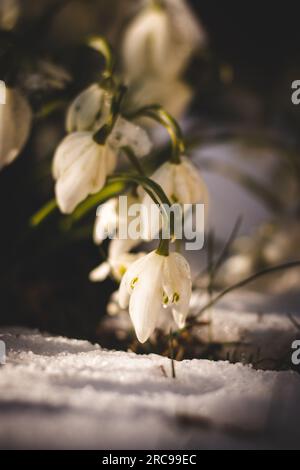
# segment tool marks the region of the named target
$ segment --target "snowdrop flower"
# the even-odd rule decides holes
[[[190,268],[184,257],[177,253],[172,253],[168,256],[161,256],[157,252],[153,252],[140,259],[130,266],[123,278],[120,286],[119,295],[119,299],[120,307],[124,309],[129,306],[129,312],[139,341],[143,343],[147,341],[154,331],[164,308],[170,307],[174,318],[179,328],[183,328],[188,314],[192,288],[191,275]]]
[[[77,96],[77,97],[70,106],[67,113],[66,126],[68,132],[83,131],[99,129],[106,123],[111,111],[112,97],[111,93],[102,88],[97,84],[93,84]]]
[[[9,30],[13,29],[15,26],[19,18],[20,12],[20,5],[19,0],[0,0],[0,29]]]
[[[206,186],[204,181],[195,166],[186,158],[182,158],[180,164],[176,164],[169,162],[162,165],[150,178],[160,185],[171,202],[179,204],[183,206],[200,203],[206,203],[208,198]],[[145,208],[143,215],[143,221],[144,239],[149,240],[157,231],[157,220],[159,220],[159,208],[153,202],[149,195],[140,190],[140,194],[143,195],[142,203]]]
[[[32,119],[32,111],[25,97],[16,89],[6,88],[5,95],[5,104],[0,104],[0,169],[14,161],[16,157],[20,154],[29,136]]]
[[[123,51],[124,64],[126,72],[130,80],[134,80],[146,76],[153,75],[164,76],[168,78],[178,77],[184,70],[192,54],[203,40],[204,36],[203,32],[183,0],[168,0],[163,6],[155,5],[152,2],[136,16],[125,33]]]
[[[56,182],[56,197],[60,208],[63,213],[72,213],[79,203],[83,201],[88,195],[97,193],[104,187],[107,176],[113,173],[116,167],[117,161],[117,156],[120,149],[125,146],[129,146],[137,156],[143,156],[149,153],[151,147],[151,143],[146,132],[139,127],[119,117],[110,135],[106,140],[105,144],[98,144],[94,139],[94,134],[91,132],[75,132],[66,137],[57,149],[54,159],[53,170],[53,175]]]

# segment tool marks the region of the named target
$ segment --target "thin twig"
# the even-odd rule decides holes
[[[174,379],[176,379],[176,372],[175,367],[174,352],[173,337],[173,333],[171,328],[169,338],[169,348],[171,361],[172,377]]]

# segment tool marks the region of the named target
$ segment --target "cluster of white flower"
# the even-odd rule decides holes
[[[182,0],[151,0],[135,18],[125,34],[123,52],[125,73],[130,86],[124,100],[124,88],[114,73],[110,47],[101,37],[91,40],[90,45],[103,54],[106,60],[106,68],[99,83],[93,83],[76,97],[67,111],[66,122],[67,135],[57,148],[53,163],[53,176],[56,182],[55,191],[57,204],[62,213],[70,214],[87,198],[100,192],[105,186],[109,177],[116,171],[120,154],[128,152],[139,166],[139,159],[150,154],[153,145],[146,130],[136,123],[129,111],[138,106],[140,110],[160,100],[177,114],[181,113],[190,95],[190,91],[181,78],[192,53],[204,41],[204,36]],[[188,312],[192,286],[189,265],[181,254],[168,251],[170,240],[161,240],[158,250],[147,254],[134,254],[130,251],[144,240],[149,240],[153,231],[147,213],[154,208],[158,211],[165,201],[182,205],[203,202],[207,199],[205,185],[195,166],[186,158],[181,136],[176,134],[178,126],[167,112],[160,108],[168,122],[167,128],[172,128],[173,153],[169,161],[162,164],[148,179],[143,172],[138,174],[139,179],[121,174],[126,181],[135,183],[132,192],[127,193],[129,206],[139,201],[145,208],[144,233],[140,240],[127,240],[115,239],[110,243],[108,259],[90,274],[91,281],[102,281],[110,274],[120,281],[119,301],[122,308],[128,307],[139,340],[144,343],[154,331],[158,317],[163,308],[169,308],[179,328],[183,328]],[[20,153],[30,131],[31,111],[26,99],[21,96],[18,90],[8,89],[6,106],[0,107],[0,166],[8,164]],[[101,245],[111,225],[119,226],[128,222],[128,211],[122,214],[117,199],[111,199],[100,207],[96,220],[94,241]],[[171,97],[174,107],[168,105]],[[177,95],[182,102],[176,102]],[[168,103],[164,100],[166,93]],[[152,106],[152,114],[156,112]]]

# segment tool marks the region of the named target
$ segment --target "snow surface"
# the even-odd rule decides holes
[[[298,293],[293,296],[290,292],[282,296],[267,295],[249,291],[241,291],[225,298],[214,307],[211,312],[207,312],[200,318],[204,321],[211,321],[210,327],[202,327],[197,330],[197,335],[202,342],[213,342],[222,344],[239,343],[239,355],[244,356],[246,361],[249,356],[259,356],[259,367],[266,368],[274,368],[275,362],[289,357],[292,343],[300,337],[300,329],[296,324],[300,325],[299,304],[300,298]],[[191,314],[196,314],[201,306],[209,300],[200,290],[193,293],[191,304]],[[226,349],[230,354],[230,345]]]
[[[176,363],[177,379],[171,379],[170,360],[159,356],[138,356],[132,353],[106,351],[87,342],[43,335],[36,331],[9,329],[0,331],[0,340],[5,342],[8,350],[7,365],[0,367],[0,448],[37,449],[194,449],[239,448],[300,448],[300,402],[300,376],[292,372],[270,372],[258,371],[240,364],[232,365],[226,362],[215,362],[195,360]]]

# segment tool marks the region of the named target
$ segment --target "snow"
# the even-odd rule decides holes
[[[299,292],[294,299],[291,293],[281,297],[248,291],[242,291],[232,294],[221,301],[209,312],[202,316],[200,320],[212,322],[210,326],[198,328],[197,335],[202,342],[207,342],[211,341],[221,344],[239,343],[239,354],[247,357],[259,355],[260,367],[273,368],[276,361],[280,362],[289,355],[292,342],[300,337],[300,332],[295,323],[300,325],[299,306]],[[193,293],[191,304],[191,314],[196,314],[201,306],[209,300],[205,294],[199,290]],[[228,353],[235,347],[225,349]]]
[[[256,371],[247,365],[195,360],[176,363],[177,379],[171,379],[170,360],[156,355],[140,356],[131,353],[107,351],[87,342],[43,335],[36,331],[9,328],[0,330],[0,339],[7,345],[7,364],[0,369],[0,447],[24,449],[154,449],[277,448],[282,447],[295,448],[299,446],[299,432],[297,428],[300,416],[299,398],[300,394],[300,376],[293,372],[274,372]]]

